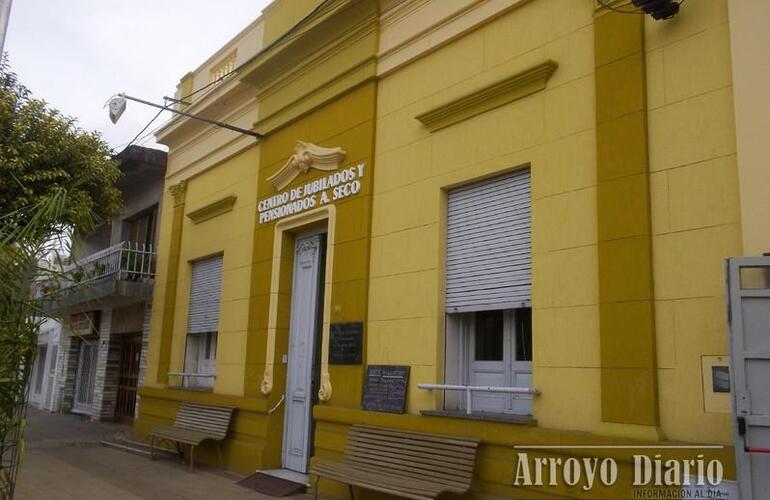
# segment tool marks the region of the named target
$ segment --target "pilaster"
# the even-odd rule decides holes
[[[660,438],[656,370],[655,333],[648,153],[644,40],[644,17],[617,13],[603,8],[597,9],[594,22],[595,48],[597,155],[597,216],[599,283],[599,301],[602,419],[605,433],[630,435],[655,439]]]

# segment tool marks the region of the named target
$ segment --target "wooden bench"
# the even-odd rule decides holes
[[[413,499],[426,499],[435,498],[443,492],[463,493],[468,491],[471,484],[479,440],[406,431],[363,425],[353,425],[349,431],[345,450],[341,462],[319,460],[311,468],[310,474],[316,475],[314,493],[318,497],[318,483],[321,477],[332,479],[347,484],[352,499],[354,486]]]
[[[206,440],[217,441],[217,451],[222,465],[222,459],[220,445],[227,435],[234,408],[189,402],[182,402],[178,408],[173,426],[160,427],[155,429],[151,432],[150,457],[154,460],[154,447],[156,439],[174,442],[178,453],[183,459],[183,445],[190,445],[190,469],[194,469],[194,448]]]

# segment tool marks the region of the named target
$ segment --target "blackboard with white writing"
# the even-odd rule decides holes
[[[349,323],[334,323],[330,325],[329,365],[360,365],[362,362],[362,348],[363,326],[363,322],[353,322]]]
[[[367,365],[363,396],[362,406],[364,410],[397,413],[404,413],[405,409],[409,372],[409,366],[385,365]]]

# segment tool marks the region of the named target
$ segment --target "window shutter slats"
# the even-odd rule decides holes
[[[218,331],[223,262],[222,255],[192,263],[192,270],[191,287],[188,320],[188,333],[195,333],[214,332]]]
[[[531,297],[531,228],[530,169],[524,169],[513,173],[450,190],[448,194],[447,215],[446,290],[446,311],[452,313],[515,308],[529,305]]]

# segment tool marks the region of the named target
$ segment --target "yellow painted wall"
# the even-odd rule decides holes
[[[224,251],[222,314],[214,395],[164,389],[158,372],[164,315],[153,315],[148,372],[136,429],[141,433],[172,418],[178,401],[189,399],[238,405],[233,438],[227,441],[227,467],[242,471],[279,466],[283,409],[268,417],[267,411],[285,390],[285,367],[280,361],[288,346],[293,236],[285,234],[282,256],[273,256],[275,223],[257,224],[256,201],[276,193],[266,180],[288,160],[298,139],[348,151],[343,166],[365,162],[364,191],[337,204],[329,308],[331,322],[365,321],[364,365],[330,367],[332,399],[315,407],[317,456],[340,456],[348,424],[358,422],[477,436],[489,443],[482,447],[476,495],[510,494],[514,442],[618,442],[602,424],[598,211],[622,207],[622,201],[597,204],[597,96],[594,0],[534,0],[505,11],[502,15],[374,81],[370,69],[373,32],[368,30],[356,50],[355,69],[342,56],[325,66],[314,66],[308,89],[262,90],[272,117],[262,143],[188,180],[184,214],[231,194],[239,196],[233,211],[197,225],[176,213],[181,239],[169,369],[182,369],[191,260]],[[660,427],[669,440],[730,443],[730,415],[704,412],[701,357],[727,353],[721,260],[742,253],[731,92],[729,40],[725,1],[715,0],[684,5],[679,17],[667,22],[644,21],[647,123],[649,184]],[[419,411],[440,408],[440,398],[415,386],[444,380],[443,238],[445,189],[524,166],[532,169],[533,361],[534,386],[543,392],[533,403],[537,427],[418,417]],[[543,90],[431,133],[415,118],[430,109],[550,60],[559,64]],[[406,417],[358,411],[365,364],[411,365]],[[166,293],[173,210],[163,210],[154,311],[162,310]],[[314,3],[281,1],[266,12],[266,38],[274,37]],[[272,393],[259,392],[265,365],[271,299],[278,311]],[[270,67],[280,69],[279,61],[256,61],[250,81],[256,86]],[[274,259],[280,258],[278,294],[270,295]],[[316,57],[312,47],[299,42],[293,56]],[[298,176],[287,189],[324,174],[314,171]],[[360,2],[370,10],[342,19],[369,19],[374,2]],[[327,23],[314,34],[326,40],[335,23]],[[282,68],[294,83],[302,73]],[[723,450],[730,478],[730,448]],[[281,19],[271,29],[269,12]],[[174,207],[168,193],[163,207]],[[293,104],[283,110],[281,99]]]
[[[176,271],[169,266],[170,262],[177,261],[178,253],[178,242],[175,246],[172,241],[172,232],[175,216],[179,225],[183,214],[183,208],[176,208],[174,198],[166,184],[163,194],[159,222],[156,269],[156,273],[153,288],[153,311],[150,322],[150,335],[147,356],[147,365],[143,385],[151,386],[160,384],[161,380],[165,381],[165,374],[168,370],[166,361],[167,355],[162,355],[162,351],[169,352],[168,342],[163,339],[164,325],[168,330],[175,305],[171,295],[176,295]],[[164,366],[160,367],[162,357]]]
[[[152,316],[147,374],[140,392],[139,414],[134,426],[136,435],[145,436],[156,426],[172,424],[179,401],[195,401],[238,406],[230,437],[222,447],[226,467],[242,473],[251,472],[261,461],[264,454],[275,453],[276,445],[265,438],[275,424],[267,419],[264,401],[251,401],[243,397],[245,390],[246,343],[250,289],[251,262],[256,211],[256,187],[260,147],[254,146],[195,176],[186,180],[185,204],[174,211],[173,199],[167,188],[163,205],[170,208],[162,211],[159,241],[158,270],[154,292],[154,303],[162,310],[166,294],[169,259],[166,249],[171,238],[174,215],[181,230],[178,260],[176,293],[173,302],[173,331],[165,332],[164,318],[169,318],[169,311]],[[180,384],[179,377],[170,377],[165,385],[165,371],[183,371],[190,287],[191,261],[216,254],[223,254],[222,290],[217,348],[216,379],[212,392],[188,391],[170,388]],[[196,224],[186,215],[232,194],[237,197],[233,210]],[[218,460],[215,447],[206,444],[196,455],[203,461],[214,463]],[[170,348],[167,361],[161,363],[160,340],[164,334],[170,333]],[[176,185],[174,178],[166,183]]]
[[[216,254],[223,254],[222,291],[217,351],[217,376],[214,391],[223,394],[242,394],[248,307],[249,283],[241,277],[250,273],[253,229],[256,210],[256,180],[259,148],[256,146],[187,181],[184,215],[181,219],[181,242],[178,260],[178,277],[173,312],[174,319],[168,371],[183,371],[190,286],[191,261]],[[162,311],[169,270],[169,255],[165,250],[171,235],[174,214],[173,199],[167,188],[163,206],[170,208],[162,212],[159,241],[158,270],[154,292],[154,303]],[[147,373],[144,385],[157,386],[166,373],[159,373],[160,356],[159,345],[163,330],[163,314],[157,314],[152,317]],[[237,199],[232,211],[196,224],[188,218],[186,214],[230,195],[235,195]],[[179,380],[171,378],[170,385],[179,385]]]
[[[301,140],[327,147],[340,147],[347,152],[342,167],[366,163],[361,192],[335,203],[336,218],[332,252],[328,257],[332,260],[332,275],[327,277],[327,285],[332,287],[331,303],[324,305],[331,311],[330,322],[364,321],[367,315],[367,291],[371,194],[374,172],[373,164],[374,112],[376,88],[373,82],[360,87],[323,108],[273,134],[263,142],[260,163],[260,179],[266,179],[282,167],[293,152],[296,140]],[[248,374],[257,374],[256,384],[250,384],[246,392],[257,395],[264,371],[273,263],[273,245],[276,221],[255,225],[253,261],[250,334],[247,349],[249,360]],[[286,366],[280,362],[282,355],[288,353],[288,334],[291,294],[293,237],[289,236],[283,246],[285,261],[281,265],[281,282],[278,300],[278,317],[276,339],[273,394],[282,394],[285,386]],[[356,366],[330,366],[330,375],[333,391],[331,405],[356,407],[360,400],[362,365]],[[298,186],[329,174],[312,169],[308,174],[300,174],[286,189]],[[259,199],[267,198],[277,193],[272,185],[265,181],[258,187]]]
[[[253,147],[216,167],[188,180],[185,208],[188,213],[230,195],[236,195],[237,199],[232,211],[197,224],[185,217],[182,233],[182,248],[180,254],[179,284],[177,292],[176,305],[177,309],[173,335],[174,339],[171,356],[171,371],[183,371],[192,261],[219,253],[223,254],[223,267],[219,330],[217,342],[217,375],[213,391],[220,394],[240,395],[244,393],[243,378],[249,297],[251,292],[248,281],[243,278],[250,273],[253,238],[252,230],[256,214],[256,193],[259,147]]]
[[[733,0],[728,2],[729,10],[729,27],[731,43],[732,70],[737,142],[737,158],[740,186],[741,219],[744,255],[755,256],[770,252],[770,233],[767,229],[767,215],[770,211],[770,171],[767,167],[767,159],[770,154],[770,141],[767,134],[770,129],[770,82],[770,65],[759,63],[767,57],[767,48],[770,44],[770,30],[760,28],[770,24],[770,3],[763,0]]]
[[[597,273],[593,6],[591,1],[570,2],[567,16],[562,2],[533,0],[380,80],[377,115],[377,166],[373,208],[368,363],[411,364],[408,411],[414,413],[436,407],[433,395],[416,387],[418,383],[443,382],[443,296],[442,189],[530,163],[532,171],[533,332],[534,384],[543,394],[535,400],[534,414],[542,427],[591,430],[600,422]],[[527,69],[550,59],[560,65],[542,91],[431,134],[414,116],[479,87]]]
[[[272,52],[257,61],[255,72],[264,71],[266,62],[270,69],[269,78],[302,79],[301,68],[284,64],[287,57],[312,59],[318,57],[318,40],[326,40],[321,64],[311,64],[313,79],[304,78],[304,85],[279,86],[279,94],[259,86],[265,81],[257,77],[253,90],[267,110],[275,110],[269,128],[257,128],[266,134],[258,145],[187,178],[184,205],[162,213],[160,247],[173,247],[173,234],[181,234],[178,252],[166,252],[178,259],[176,289],[166,294],[170,258],[161,252],[155,300],[160,310],[170,302],[173,314],[159,314],[152,326],[147,383],[141,391],[140,416],[134,428],[141,436],[157,425],[171,423],[179,402],[189,400],[237,406],[232,432],[224,447],[226,467],[242,472],[279,467],[284,409],[268,414],[285,390],[286,367],[280,360],[287,351],[293,263],[293,231],[284,235],[281,255],[273,255],[276,221],[258,225],[257,201],[277,193],[268,180],[294,153],[298,139],[327,147],[340,147],[347,152],[341,167],[364,164],[361,192],[334,203],[336,215],[328,258],[333,265],[326,279],[331,294],[325,306],[330,312],[328,322],[365,321],[367,316],[370,214],[374,164],[373,160],[376,94],[373,61],[376,44],[376,5],[375,1],[337,2],[339,10],[327,15],[338,17],[286,42],[275,61]],[[212,392],[187,391],[166,387],[162,372],[183,370],[192,260],[223,253],[224,263],[215,384]],[[363,365],[328,367],[333,391],[329,406],[357,407],[360,401]],[[307,12],[299,1],[276,2],[265,14],[266,44],[294,23],[294,18]],[[272,391],[265,396],[260,389],[266,365],[269,310],[272,301],[276,304],[277,314]],[[233,194],[238,198],[232,211],[196,224],[184,215]],[[299,175],[286,190],[329,174],[317,169]],[[270,294],[274,260],[279,260],[277,293]],[[330,34],[341,32],[356,36],[340,47]],[[179,173],[169,183],[198,170],[171,166],[170,172]],[[213,446],[204,446],[201,452],[203,461],[216,461]],[[167,354],[160,348],[164,335],[172,341]],[[361,64],[367,61],[370,69],[362,70]],[[255,76],[250,68],[243,73]]]
[[[680,14],[670,22],[646,21],[648,124],[657,346],[661,428],[670,439],[727,443],[732,441],[731,419],[729,413],[705,413],[700,357],[728,353],[724,291],[723,258],[742,254],[739,201],[731,76],[730,46],[726,0],[715,0],[683,5]]]

